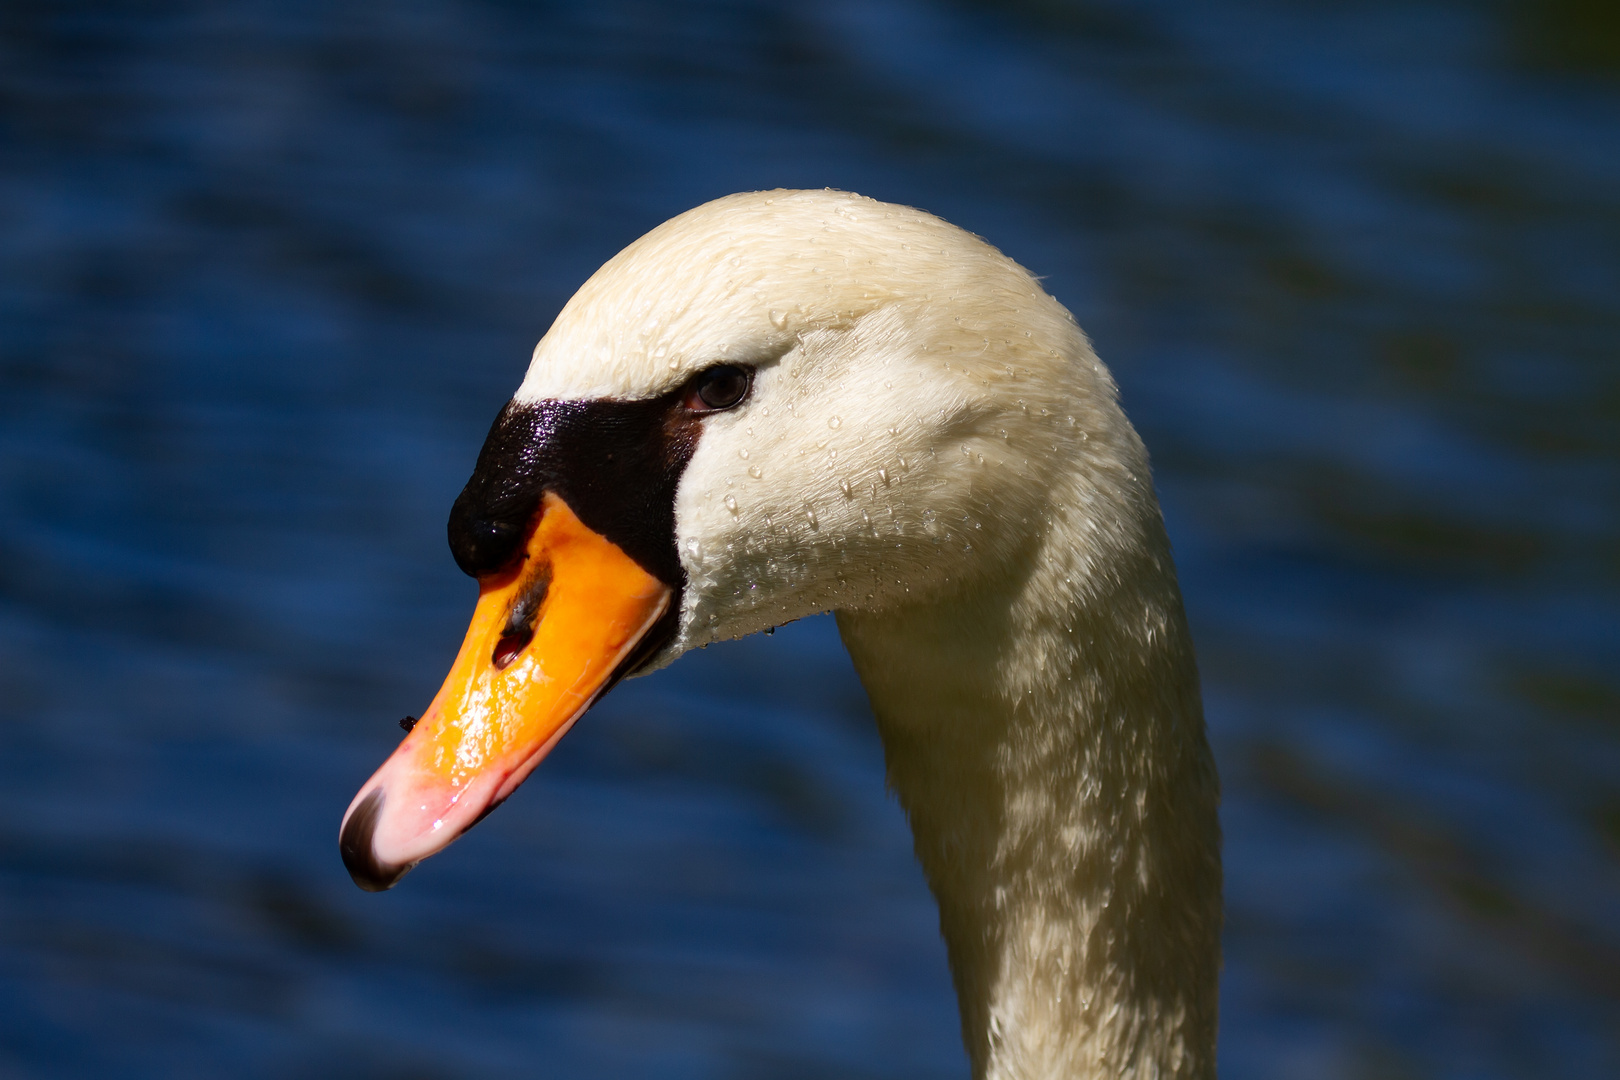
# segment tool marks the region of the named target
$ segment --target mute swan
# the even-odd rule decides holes
[[[937,901],[974,1078],[1213,1077],[1221,915],[1217,777],[1205,735],[1192,647],[1144,448],[1116,402],[1115,384],[1071,316],[1029,273],[980,239],[921,211],[834,191],[774,191],[725,197],[676,217],[629,246],[584,283],[537,346],[526,379],[496,421],[449,522],[451,549],[481,589],[469,632],[443,687],[398,749],[357,794],[339,831],[343,860],[362,889],[384,890],[503,801],[589,706],[623,674],[657,669],[689,649],[831,609],[868,694],[885,749],[889,781],[910,821],[918,857]]]

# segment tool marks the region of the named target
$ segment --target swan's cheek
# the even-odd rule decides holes
[[[765,461],[788,459],[785,467],[760,466],[761,475],[708,468],[698,452],[677,499],[677,538],[686,579],[683,612],[685,646],[742,636],[818,612],[884,607],[910,599],[920,599],[961,573],[962,552],[972,550],[960,521],[968,516],[951,487],[935,477],[929,461],[890,450],[881,457],[855,461],[847,471],[817,467],[803,455],[765,456]],[[861,482],[846,481],[853,472]]]
[[[981,410],[968,406],[954,383],[904,377],[891,365],[855,367],[830,363],[824,356],[821,367],[761,370],[750,407],[708,421],[675,497],[677,543],[686,581],[683,622],[689,644],[741,635],[820,611],[878,607],[924,595],[956,574],[962,551],[971,545],[962,536],[984,517],[983,452],[979,451]],[[964,444],[975,448],[971,466],[957,459]]]
[[[803,431],[803,424],[764,431],[764,416],[750,419],[760,436],[751,435],[745,426],[707,430],[682,480],[675,503],[677,544],[685,577],[683,631],[687,645],[740,636],[837,606],[834,565],[844,523],[828,516],[835,508],[828,494],[842,501],[835,483],[799,450],[810,442],[787,437]]]
[[[712,485],[677,501],[677,540],[686,577],[683,628],[691,644],[746,635],[810,614],[805,598],[816,565],[814,537],[803,517],[795,521],[789,503],[762,490],[751,491],[733,478],[732,486]]]

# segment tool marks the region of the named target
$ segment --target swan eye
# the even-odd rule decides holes
[[[743,400],[751,387],[752,369],[731,365],[719,365],[700,373],[692,382],[684,403],[688,410],[700,413],[712,412],[731,408]]]

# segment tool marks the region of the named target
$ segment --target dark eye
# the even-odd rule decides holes
[[[720,365],[702,372],[692,382],[684,402],[686,408],[694,412],[712,412],[730,408],[742,401],[750,389],[752,376],[752,369],[731,365]]]

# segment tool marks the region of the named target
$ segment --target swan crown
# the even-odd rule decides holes
[[[915,313],[936,309],[944,319],[935,332],[955,331],[966,341],[998,331],[1018,332],[1026,366],[1039,355],[1060,356],[1075,327],[1072,319],[1028,272],[978,237],[923,211],[834,190],[778,190],[728,195],[678,215],[638,239],[602,266],[574,295],[535,350],[529,373],[518,392],[518,400],[650,397],[665,392],[708,365],[780,356],[806,333],[850,328],[878,309],[897,304]],[[986,354],[980,367],[985,376],[997,374],[997,356]]]

